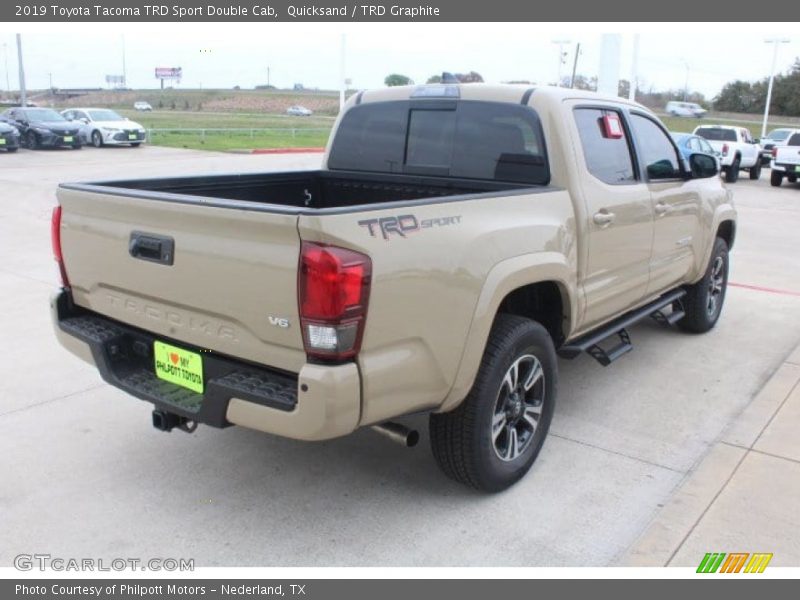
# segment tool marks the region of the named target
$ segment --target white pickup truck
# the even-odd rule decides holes
[[[752,137],[749,130],[743,127],[716,125],[703,125],[696,128],[693,134],[705,138],[720,155],[721,166],[726,182],[735,183],[738,179],[739,171],[743,169],[748,171],[751,180],[756,180],[760,178],[762,165],[761,160],[762,148]]]
[[[770,182],[772,186],[777,187],[781,185],[784,178],[788,179],[790,183],[796,183],[800,172],[800,130],[792,130],[792,134],[788,138],[785,144],[775,146],[772,151],[773,158]]]

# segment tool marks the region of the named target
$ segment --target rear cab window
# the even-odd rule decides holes
[[[794,133],[789,139],[787,143],[788,146],[800,146],[800,133]]]
[[[728,129],[707,127],[702,127],[697,129],[695,133],[699,136],[711,141],[725,141],[736,142],[737,140],[736,131],[732,129]]]
[[[384,173],[401,173],[511,182],[545,186],[551,180],[545,144],[539,117],[532,108],[517,104],[449,99],[445,100],[418,100],[368,103],[351,108],[343,118],[334,138],[328,161],[328,169]]]

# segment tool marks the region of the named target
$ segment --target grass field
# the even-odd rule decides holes
[[[271,131],[255,131],[199,132],[188,133],[178,132],[151,132],[150,143],[154,145],[201,150],[220,151],[247,150],[259,148],[323,147],[327,144],[330,129],[316,130],[308,130],[299,129],[292,131],[277,130]]]
[[[700,119],[680,117],[662,116],[661,119],[670,131],[690,133],[699,125],[714,124],[731,125],[748,128],[754,138],[761,138],[761,122],[753,115],[742,115],[740,119],[728,119],[706,118]],[[797,123],[779,121],[780,117],[770,119],[769,124],[768,131],[779,127],[794,128],[800,128]],[[750,122],[748,118],[754,119]]]

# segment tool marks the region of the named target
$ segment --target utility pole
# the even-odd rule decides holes
[[[766,137],[769,113],[773,87],[775,71],[777,63],[778,48],[780,43],[789,43],[790,39],[780,38],[765,39],[765,43],[773,43],[773,55],[768,86],[762,129],[761,138]]]
[[[638,86],[638,69],[639,47],[640,35],[635,33],[633,41],[633,47],[632,64],[629,89],[629,100],[635,101],[635,97]]]
[[[573,63],[573,67],[570,82],[570,88],[574,88],[574,86],[576,75],[578,60],[580,53],[580,49],[581,45],[579,41],[576,45],[575,55]]]
[[[339,95],[339,110],[341,114],[344,107],[345,99],[345,85],[346,87],[345,78],[346,80],[345,71],[345,63],[346,41],[346,35],[342,33],[341,37],[340,60],[340,73],[339,82],[340,86]]]
[[[126,60],[126,56],[125,37],[126,36],[122,35],[122,58],[123,80],[123,88],[127,88]]]
[[[17,49],[18,53],[19,77],[20,91],[21,105],[26,108],[27,105],[27,98],[23,60],[21,36],[20,34],[16,34]]]
[[[271,67],[267,66],[267,86],[268,90],[270,86],[270,68]]]
[[[558,57],[557,80],[557,88],[562,86],[561,76],[562,72],[562,67],[566,54],[564,51],[564,45],[571,43],[571,40],[552,40],[552,43],[558,45]]]
[[[684,94],[683,99],[685,103],[688,99],[688,87],[689,81],[690,65],[685,59],[681,59],[685,66],[686,72],[684,90]]]
[[[52,72],[50,72],[48,73],[49,79],[49,87],[52,92],[53,87]]]

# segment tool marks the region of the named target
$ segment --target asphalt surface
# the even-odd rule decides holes
[[[424,418],[417,420],[423,439],[418,448],[407,450],[365,430],[343,439],[321,443],[300,443],[238,428],[219,430],[201,426],[194,434],[157,432],[150,424],[150,406],[104,384],[94,370],[57,346],[49,323],[48,300],[57,278],[49,241],[50,215],[58,182],[198,173],[314,168],[320,155],[244,156],[144,147],[0,153],[0,333],[5,360],[0,363],[0,506],[3,526],[0,566],[10,566],[17,553],[44,553],[64,557],[178,557],[195,559],[197,566],[263,566],[608,565],[624,554],[728,424],[743,409],[800,338],[800,235],[800,186],[769,187],[767,170],[760,181],[740,180],[734,187],[741,220],[731,270],[732,285],[719,326],[707,335],[693,336],[646,322],[631,329],[635,351],[606,369],[587,357],[561,363],[560,397],[550,436],[534,468],[523,481],[501,495],[479,495],[444,478],[432,460]]]

